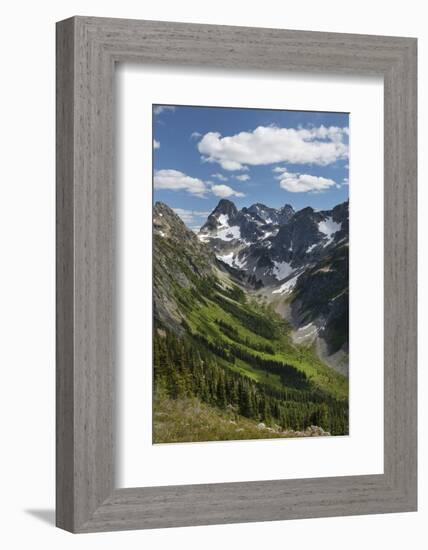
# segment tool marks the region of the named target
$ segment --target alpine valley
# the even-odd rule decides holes
[[[317,211],[309,207],[296,211],[289,204],[277,209],[259,203],[238,210],[233,202],[222,198],[197,234],[189,229],[176,213],[164,203],[156,202],[153,211],[154,433],[154,443],[172,442],[295,437],[348,434],[348,261],[349,227],[348,201],[329,210]]]

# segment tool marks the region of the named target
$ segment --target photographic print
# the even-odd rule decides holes
[[[349,113],[166,105],[153,105],[153,443],[172,443],[349,435],[348,369],[349,311]]]

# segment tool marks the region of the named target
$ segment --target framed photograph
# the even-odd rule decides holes
[[[153,361],[154,367],[153,444],[164,443],[349,435],[348,369],[348,294],[349,249],[348,160],[349,114],[237,108],[155,105],[153,109],[155,138],[153,142],[154,153],[153,248]],[[186,165],[193,168],[191,176],[177,169]]]
[[[416,263],[416,40],[411,38],[371,36],[144,21],[76,17],[57,23],[57,526],[74,533],[410,511],[417,508]]]

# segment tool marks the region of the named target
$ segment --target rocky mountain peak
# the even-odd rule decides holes
[[[168,236],[178,231],[180,233],[187,232],[188,230],[184,223],[169,206],[161,202],[156,202],[153,208],[153,225],[154,235],[158,234],[161,236]]]
[[[230,216],[228,217],[233,217],[238,213],[238,209],[237,208],[233,202],[227,199],[221,199],[216,207],[213,211],[211,215],[220,215],[222,214]]]
[[[266,212],[267,211],[272,210],[272,209],[265,205],[261,203],[255,203],[246,209],[248,212],[253,213],[258,215],[262,212]]]
[[[232,201],[225,199],[221,199],[215,208],[208,217],[206,223],[200,228],[200,235],[206,235],[215,233],[218,229],[233,225],[233,221],[237,214],[238,210]]]
[[[262,221],[267,224],[281,225],[289,221],[294,214],[294,210],[291,205],[287,204],[282,207],[278,209],[271,207],[269,207],[262,203],[256,203],[247,208],[243,208],[242,211],[248,212],[258,220]]]
[[[308,206],[296,212],[295,215],[296,219],[298,218],[302,218],[310,216],[314,213],[314,209],[312,207]]]
[[[279,211],[281,214],[286,215],[290,218],[294,215],[295,211],[292,205],[288,204],[285,204]]]
[[[213,255],[206,248],[202,246],[194,232],[189,229],[178,215],[168,206],[161,202],[156,202],[153,209],[153,230],[155,241],[158,236],[161,240],[171,241],[180,245],[185,243],[187,248],[193,252],[193,254],[207,258],[210,256],[212,261]]]

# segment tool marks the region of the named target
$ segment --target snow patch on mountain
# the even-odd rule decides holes
[[[272,231],[268,231],[264,234],[263,239],[267,239],[267,238],[276,234],[277,232]]]
[[[219,229],[225,227],[229,227],[229,216],[226,214],[222,214],[218,217]]]
[[[235,252],[230,252],[230,253],[222,255],[218,255],[216,256],[217,258],[231,267],[241,269],[245,266],[247,261],[246,259],[242,260],[237,256],[235,256]]]
[[[212,239],[219,239],[227,242],[236,239],[241,239],[240,227],[236,225],[230,226],[229,215],[227,214],[220,214],[217,219],[218,226],[215,233],[200,232],[198,236],[199,240],[206,243]]]
[[[331,216],[318,223],[318,230],[322,233],[327,237],[327,241],[322,245],[325,247],[333,241],[333,236],[337,231],[341,230],[341,223],[334,222]]]
[[[239,226],[230,226],[232,227],[226,226],[222,228],[221,229],[220,228],[215,237],[216,238],[226,241],[230,241],[234,239],[241,239],[241,235]]]
[[[310,323],[301,327],[297,330],[292,332],[292,338],[294,342],[299,344],[310,341],[314,341],[320,329],[314,323]]]
[[[217,258],[228,265],[232,267],[234,267],[233,257],[234,253],[232,251],[231,253],[224,255],[217,255]]]
[[[278,262],[274,261],[274,266],[272,271],[274,276],[279,280],[282,280],[293,272],[293,270],[290,264],[284,261],[282,262]]]
[[[241,260],[240,258],[236,256],[234,259],[234,265],[240,269],[241,269],[245,267],[247,263],[247,259],[245,259]]]
[[[204,243],[206,243],[213,237],[211,236],[203,233],[199,233],[197,236],[200,241]]]
[[[285,282],[277,289],[272,292],[272,294],[287,294],[291,293],[297,282],[297,280],[300,275],[300,272],[299,274]]]

